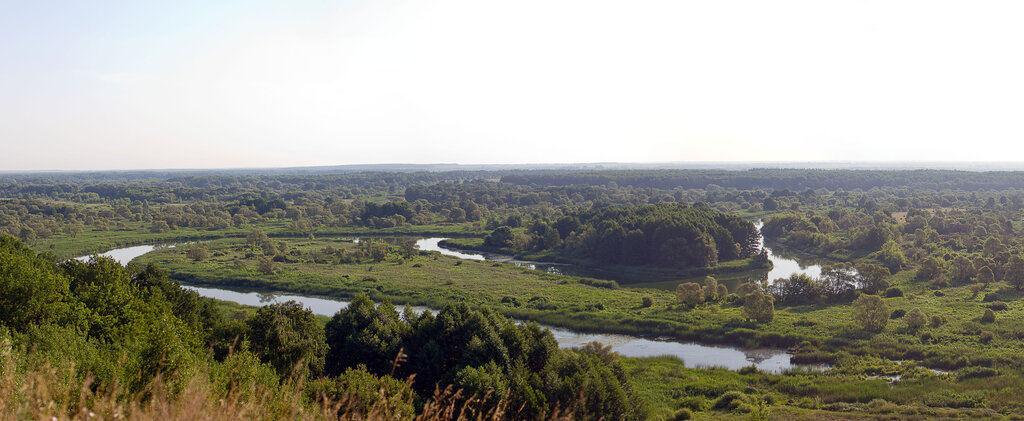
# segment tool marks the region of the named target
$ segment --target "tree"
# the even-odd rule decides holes
[[[819,282],[819,286],[822,293],[826,298],[835,299],[845,297],[853,292],[858,283],[863,283],[860,279],[860,275],[853,265],[846,263],[839,263],[822,267]]]
[[[160,233],[169,232],[170,228],[166,221],[162,220],[154,221],[151,227],[151,232],[156,233]]]
[[[978,270],[977,277],[978,281],[986,285],[991,283],[996,279],[992,270],[989,266],[985,266]]]
[[[853,303],[853,319],[863,328],[869,331],[878,332],[884,329],[889,319],[889,310],[884,300],[880,296],[864,294],[857,298]]]
[[[787,278],[780,278],[775,280],[769,287],[769,292],[782,302],[789,304],[805,304],[814,302],[820,298],[820,289],[814,279],[807,275],[802,273],[793,273]]]
[[[677,299],[681,302],[692,307],[704,302],[705,298],[703,289],[697,283],[691,282],[678,285],[676,291]]]
[[[939,277],[945,269],[945,262],[935,257],[929,257],[924,259],[919,267],[916,275],[918,280],[933,280]],[[1022,277],[1024,280],[1024,260],[1022,260]]]
[[[204,247],[198,246],[191,246],[186,253],[188,258],[194,261],[200,261],[204,260],[208,258],[209,254],[208,250]]]
[[[753,283],[748,282],[739,285],[736,289],[735,292],[742,301],[746,296],[755,291],[760,291],[760,287]]]
[[[717,279],[712,276],[706,276],[704,282],[704,296],[705,300],[710,301],[716,301],[721,298],[718,293],[719,291]]]
[[[856,266],[858,275],[857,278],[865,292],[872,294],[885,290],[888,286],[886,279],[891,273],[888,268],[876,264],[866,263],[861,263]]]
[[[907,260],[898,244],[894,240],[890,239],[882,245],[879,254],[880,260],[893,272],[897,272],[903,268],[907,264]]]
[[[951,281],[955,283],[967,283],[975,273],[975,270],[973,264],[969,259],[962,255],[957,255],[952,261],[949,268],[949,276]]]
[[[270,275],[276,273],[276,264],[269,256],[263,256],[259,258],[257,266],[257,270],[261,273],[265,275]]]
[[[908,313],[907,318],[907,324],[910,329],[914,331],[918,330],[926,324],[928,319],[924,313],[918,308],[914,308]]]
[[[1019,290],[1024,286],[1024,259],[1019,255],[1012,255],[1005,266],[1004,273],[1004,278],[1010,285]]]
[[[774,299],[769,295],[764,294],[759,290],[754,290],[744,298],[743,312],[746,318],[755,320],[760,323],[764,323],[772,321],[774,317]]]
[[[1003,246],[1001,242],[998,238],[993,237],[989,237],[985,242],[983,248],[983,255],[986,257],[993,257],[1003,250]]]
[[[294,300],[262,307],[257,312],[247,320],[250,344],[253,351],[263,361],[272,365],[280,376],[318,374],[324,367],[325,356],[328,350],[323,329],[311,311],[304,308]]]
[[[389,373],[394,360],[398,355],[402,341],[409,335],[409,326],[401,321],[393,305],[388,300],[376,306],[364,293],[354,299],[347,308],[337,312],[325,326],[326,338],[330,348],[326,360],[327,374],[338,374],[348,368],[363,364],[372,372],[380,374]]]
[[[513,238],[513,233],[510,227],[506,226],[503,226],[496,229],[484,239],[484,245],[491,247],[495,247],[502,248],[511,246]]]

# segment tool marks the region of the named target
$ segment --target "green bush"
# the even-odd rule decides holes
[[[1006,303],[1001,301],[995,301],[988,305],[988,308],[994,311],[1002,311],[1008,309],[1008,307]]]
[[[904,293],[902,289],[898,287],[892,287],[888,289],[887,289],[884,295],[888,298],[903,297]]]
[[[980,320],[983,323],[993,323],[995,320],[995,316],[994,312],[990,309],[986,309]]]

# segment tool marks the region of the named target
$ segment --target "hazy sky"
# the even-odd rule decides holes
[[[1016,1],[671,1],[283,1],[0,1],[0,170],[174,168],[324,165],[363,163],[494,163],[801,160],[1024,161],[1024,2]]]

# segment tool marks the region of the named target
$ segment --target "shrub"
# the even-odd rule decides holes
[[[692,411],[701,411],[705,410],[708,406],[708,400],[703,396],[696,395],[698,396],[688,396],[680,399],[679,403],[679,407],[684,409],[688,409]]]
[[[904,293],[902,289],[898,287],[891,287],[886,290],[885,295],[886,297],[890,298],[899,297],[903,297]]]
[[[984,313],[981,318],[981,322],[984,323],[993,323],[995,320],[995,316],[994,312],[990,309],[986,309]]]
[[[720,396],[714,403],[712,407],[714,409],[722,409],[733,410],[737,409],[742,405],[747,403],[748,398],[744,393],[736,391],[728,391]]]
[[[969,287],[972,294],[972,298],[976,298],[978,294],[982,291],[983,287],[981,284],[974,284]]]
[[[653,298],[649,296],[645,296],[643,297],[642,298],[641,307],[643,308],[647,308],[652,306],[653,304]]]
[[[995,376],[999,374],[998,370],[987,367],[967,367],[957,371],[956,375],[959,380],[974,378],[983,378]]]
[[[890,315],[890,319],[898,319],[903,317],[906,315],[906,311],[902,309],[895,309]]]
[[[1006,310],[1008,307],[1006,303],[1001,301],[995,301],[988,305],[988,308],[994,311],[999,311]]]
[[[693,418],[693,414],[692,411],[686,408],[679,409],[674,415],[672,419],[676,421],[689,420]]]
[[[772,296],[763,294],[758,290],[749,294],[744,301],[743,313],[746,318],[755,320],[760,323],[764,323],[772,321],[774,317],[774,304]]]
[[[909,328],[916,331],[924,326],[927,322],[927,318],[923,312],[918,308],[912,309],[907,318],[907,323]]]
[[[990,331],[983,331],[980,333],[979,340],[980,342],[986,344],[990,342],[994,339],[994,333]]]
[[[997,293],[993,292],[991,293],[987,293],[983,298],[983,302],[993,302],[998,300],[999,299],[999,295]]]
[[[876,295],[862,295],[853,302],[853,317],[862,328],[869,331],[877,332],[884,329],[888,321],[889,312],[887,306],[882,298]]]
[[[692,307],[704,302],[705,298],[704,290],[698,284],[691,282],[684,283],[677,286],[676,291],[677,299],[681,302]]]
[[[937,297],[942,297],[946,295],[941,291],[937,290],[935,291],[934,291],[933,295]]]
[[[932,315],[930,319],[931,326],[936,328],[940,326],[945,323],[945,321],[943,317],[939,315]]]

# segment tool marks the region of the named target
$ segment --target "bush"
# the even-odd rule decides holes
[[[988,305],[988,308],[994,311],[999,311],[1006,310],[1008,307],[1006,303],[1001,301],[995,301]]]
[[[990,331],[983,331],[980,333],[979,340],[980,342],[986,344],[990,342],[994,339],[994,333]]]
[[[672,419],[676,421],[689,420],[693,418],[693,414],[692,411],[686,408],[679,409],[674,415]]]
[[[720,396],[714,403],[712,407],[714,409],[719,409],[734,410],[747,403],[748,398],[744,393],[736,391],[728,391]]]
[[[903,317],[906,315],[906,311],[903,309],[895,309],[890,315],[890,319],[898,319]]]
[[[995,316],[994,312],[990,309],[986,309],[984,313],[981,318],[981,322],[984,323],[993,323],[995,320]]]
[[[869,331],[878,332],[884,329],[888,321],[889,312],[886,304],[882,298],[876,295],[862,295],[853,302],[853,317],[862,328]]]
[[[999,374],[998,370],[987,367],[967,367],[959,370],[956,374],[959,380],[974,378],[983,378],[995,376]]]
[[[999,299],[999,295],[997,293],[993,292],[991,293],[987,293],[983,298],[983,302],[993,302],[998,300]]]
[[[887,289],[885,293],[886,298],[903,297],[904,295],[903,290],[900,288],[896,287],[892,287],[888,289]]]
[[[643,308],[647,308],[652,306],[653,304],[653,298],[649,296],[645,296],[643,297],[642,298],[641,307]]]
[[[935,291],[934,291],[933,295],[937,297],[942,297],[946,295],[941,291],[937,290]]]
[[[692,307],[704,302],[705,298],[704,290],[698,284],[691,282],[684,283],[677,286],[676,291],[677,299],[684,304]]]
[[[927,318],[923,312],[918,308],[912,309],[907,318],[907,322],[908,326],[911,330],[917,330],[923,327],[927,322]]]
[[[945,320],[942,316],[938,315],[932,315],[930,319],[931,326],[936,328],[941,326],[941,325],[945,323]]]
[[[691,396],[685,397],[680,399],[679,403],[679,407],[683,409],[687,409],[693,411],[704,411],[708,407],[708,403],[706,398],[703,396],[696,395],[698,396]]]

